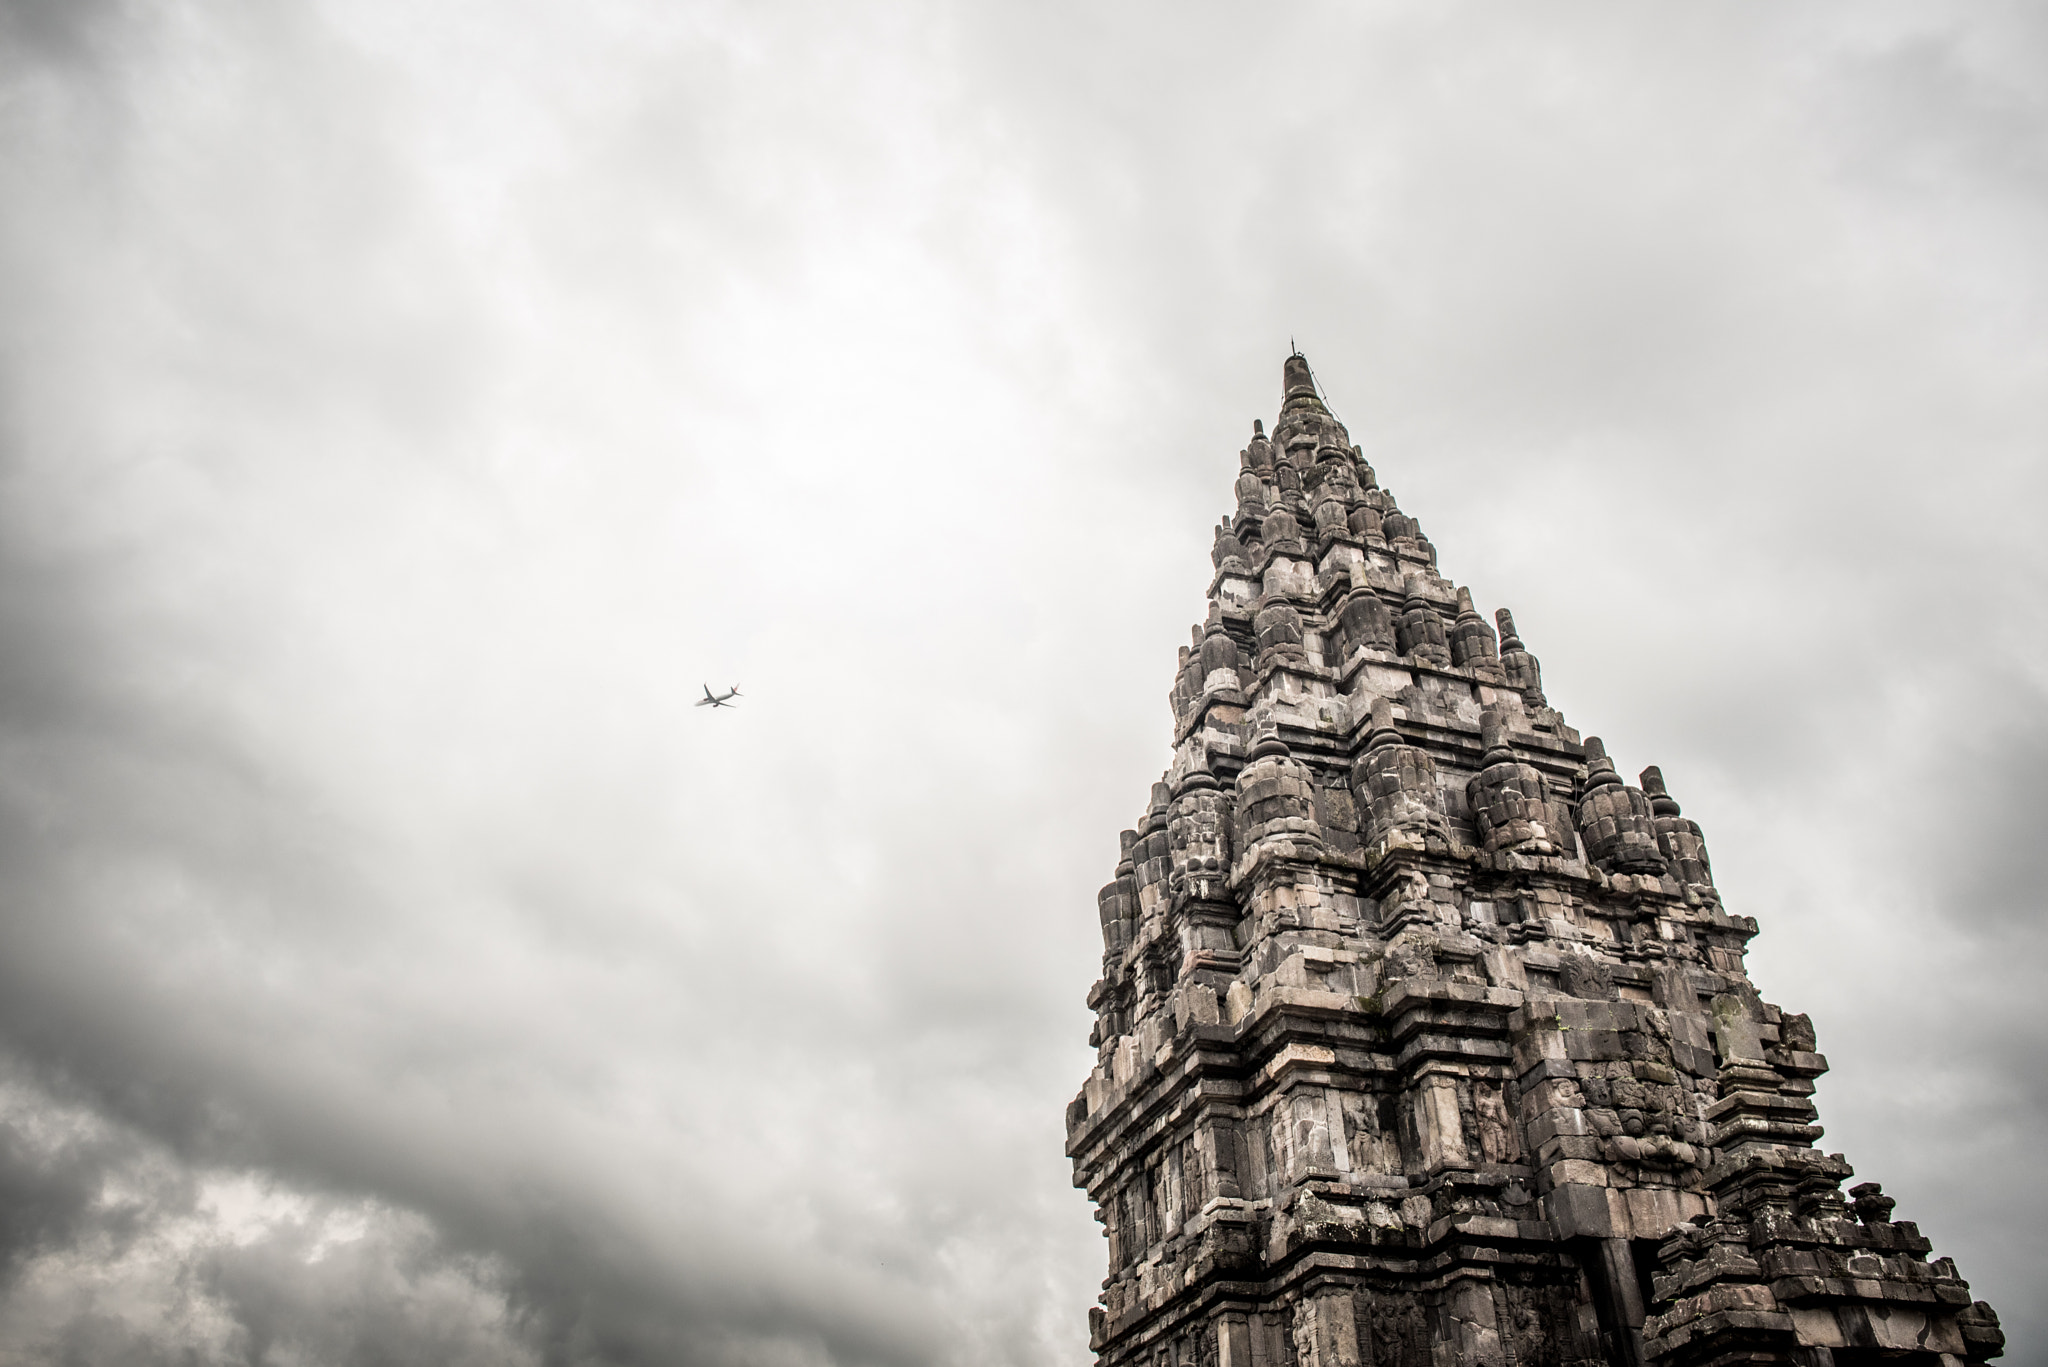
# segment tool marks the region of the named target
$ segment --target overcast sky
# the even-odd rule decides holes
[[[2048,817],[2048,11],[2027,3],[1293,6],[452,0],[0,0],[0,1362],[1078,1365],[1105,1249],[1062,1154],[1062,1109],[1090,1066],[1084,996],[1100,962],[1093,896],[1167,757],[1173,652],[1201,613],[1209,543],[1253,417],[1273,418],[1290,337],[1306,351],[1354,437],[1485,609],[1511,606],[1558,706],[1632,772],[1654,761],[1702,825],[1729,905],[1761,920],[1750,966],[1766,997],[1817,1020],[1827,1133],[2006,1317],[2012,1365],[2048,1363],[2048,1026],[2041,854]],[[738,710],[692,709],[704,683],[744,689]]]

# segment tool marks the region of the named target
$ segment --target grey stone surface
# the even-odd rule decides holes
[[[1982,1363],[2003,1347],[1996,1317],[1873,1182],[1841,1190],[1851,1165],[1818,1149],[1813,1080],[1826,1070],[1810,1021],[1761,1000],[1743,968],[1755,922],[1724,907],[1699,825],[1684,817],[1655,765],[1629,787],[1597,738],[1582,739],[1544,697],[1539,664],[1501,608],[1498,638],[1317,396],[1305,359],[1289,357],[1272,437],[1257,423],[1236,486],[1237,513],[1217,527],[1209,612],[1180,657],[1171,692],[1176,753],[1098,900],[1104,971],[1089,995],[1099,1060],[1068,1112],[1068,1153],[1108,1235],[1108,1274],[1090,1328],[1099,1363],[1156,1367],[1545,1367],[1600,1363],[1688,1367]]]

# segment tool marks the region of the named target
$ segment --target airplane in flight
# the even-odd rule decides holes
[[[714,696],[707,683],[704,687],[704,697],[696,701],[695,706],[727,707],[732,705],[730,700],[740,696],[740,691],[735,684],[728,693]]]

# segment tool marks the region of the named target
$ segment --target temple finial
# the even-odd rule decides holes
[[[1349,450],[1349,438],[1342,424],[1338,422],[1320,395],[1315,377],[1305,356],[1296,350],[1286,358],[1283,369],[1283,402],[1271,438],[1277,453],[1301,471],[1314,463],[1316,450],[1323,445],[1337,445]]]
[[[1376,695],[1370,704],[1370,719],[1364,744],[1366,750],[1378,749],[1386,745],[1403,743],[1402,737],[1396,728],[1394,722],[1391,698],[1385,695]]]
[[[1306,358],[1297,352],[1287,358],[1283,371],[1283,408],[1303,399],[1321,406],[1317,397],[1315,381]]]
[[[1537,707],[1546,706],[1547,702],[1542,690],[1540,662],[1527,649],[1517,632],[1513,616],[1507,608],[1501,608],[1495,612],[1500,631],[1499,658],[1509,685],[1521,691],[1527,704]]]
[[[1503,761],[1511,761],[1515,758],[1507,742],[1507,721],[1497,707],[1489,706],[1482,710],[1481,721],[1482,769]]]
[[[1588,791],[1622,782],[1611,759],[1607,754],[1602,739],[1596,736],[1589,736],[1584,740],[1585,760],[1587,774],[1583,790]]]
[[[1643,790],[1650,798],[1653,814],[1660,816],[1679,816],[1683,812],[1678,802],[1669,795],[1660,767],[1653,765],[1645,768],[1641,773],[1639,781]]]

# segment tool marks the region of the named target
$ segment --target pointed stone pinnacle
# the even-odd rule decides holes
[[[1067,1153],[1107,1235],[1109,1272],[1089,1328],[1095,1367],[1145,1367],[1163,1356],[1223,1363],[1616,1362],[1663,1367],[1884,1357],[1888,1367],[1985,1367],[2004,1344],[1997,1318],[1871,1184],[1841,1193],[1847,1161],[1818,1151],[1813,1078],[1826,1069],[1807,1018],[1764,1002],[1742,967],[1757,922],[1722,903],[1699,825],[1683,814],[1654,764],[1627,785],[1598,735],[1582,739],[1543,698],[1540,668],[1506,607],[1485,618],[1354,447],[1298,350],[1285,359],[1282,406],[1271,431],[1255,420],[1232,516],[1215,533],[1213,595],[1173,680],[1174,757],[1096,905],[1105,954],[1089,1002],[1096,1064],[1066,1112]],[[1794,1289],[1797,1311],[1761,1313]]]
[[[1650,798],[1653,813],[1659,816],[1677,816],[1682,814],[1680,804],[1669,795],[1660,768],[1654,764],[1641,771],[1640,783],[1643,790]]]
[[[1283,399],[1303,394],[1314,398],[1315,388],[1313,376],[1305,357],[1297,352],[1287,358],[1283,371]]]
[[[1377,695],[1371,703],[1369,729],[1364,744],[1364,749],[1373,750],[1389,745],[1403,743],[1403,739],[1394,724],[1392,701],[1387,695]]]
[[[1514,759],[1514,755],[1506,740],[1507,730],[1504,718],[1498,708],[1488,707],[1481,713],[1481,742],[1483,754],[1480,763],[1482,767]]]
[[[1584,790],[1589,791],[1623,782],[1605,750],[1604,743],[1597,735],[1586,738],[1584,742],[1587,774]]]

